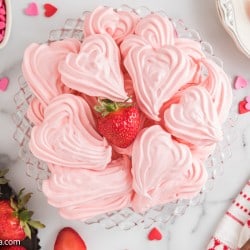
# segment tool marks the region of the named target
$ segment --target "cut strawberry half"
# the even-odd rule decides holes
[[[87,250],[85,243],[79,234],[73,229],[69,227],[65,227],[58,233],[54,246],[54,250]]]

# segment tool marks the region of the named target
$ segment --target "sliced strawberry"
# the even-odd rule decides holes
[[[103,136],[112,144],[119,147],[124,148],[128,147],[134,140],[140,128],[140,114],[138,108],[131,103],[126,102],[122,103],[116,103],[109,100],[99,100],[99,105],[95,106],[95,110],[102,114],[98,118],[98,129],[99,133]]]
[[[58,233],[54,246],[54,250],[87,250],[87,248],[83,240],[79,234],[73,229],[69,227],[65,227]]]

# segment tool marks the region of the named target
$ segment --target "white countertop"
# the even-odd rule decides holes
[[[118,7],[122,4],[127,4],[132,7],[146,6],[153,10],[165,10],[170,17],[182,19],[186,25],[198,31],[203,39],[209,42],[213,46],[215,54],[223,60],[225,70],[232,78],[236,75],[241,75],[250,81],[250,61],[237,49],[232,40],[220,24],[217,14],[214,1],[180,0],[171,1],[161,0],[125,0],[99,0],[87,1],[77,0],[71,1],[51,0],[50,2],[58,7],[58,12],[51,18],[44,18],[42,6],[46,1],[37,1],[41,15],[34,17],[27,16],[22,13],[30,1],[26,0],[18,1],[12,0],[12,7],[13,21],[10,40],[5,48],[0,51],[0,77],[6,76],[10,78],[10,83],[6,92],[0,92],[0,162],[5,160],[10,169],[9,178],[13,187],[17,190],[23,187],[34,194],[28,206],[35,211],[34,217],[46,224],[46,229],[40,230],[39,235],[41,242],[42,250],[48,250],[53,249],[53,244],[58,231],[65,226],[70,226],[74,228],[81,234],[90,250],[154,250],[177,250],[181,249],[196,250],[204,250],[210,239],[221,217],[239,191],[250,177],[250,113],[238,116],[237,122],[234,129],[234,139],[231,146],[232,156],[224,165],[224,173],[215,180],[213,189],[207,195],[203,205],[189,208],[183,216],[178,218],[173,224],[161,225],[160,229],[164,235],[162,241],[147,241],[148,230],[138,227],[128,231],[123,231],[118,228],[106,230],[100,225],[88,226],[82,223],[64,220],[58,215],[56,210],[48,205],[42,193],[37,190],[36,181],[25,175],[25,165],[18,156],[18,147],[13,138],[15,126],[12,120],[12,115],[15,111],[15,106],[13,98],[18,89],[18,77],[21,73],[20,66],[24,50],[31,42],[46,42],[50,30],[61,28],[68,17],[80,17],[84,10],[91,10],[100,5]],[[235,96],[235,105],[246,96],[250,94],[250,87],[233,92]]]

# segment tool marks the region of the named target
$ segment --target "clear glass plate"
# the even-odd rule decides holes
[[[223,174],[225,161],[230,158],[232,153],[230,145],[233,140],[233,128],[237,120],[236,112],[232,111],[223,129],[224,133],[224,140],[218,144],[214,152],[206,162],[206,166],[209,177],[205,185],[197,196],[190,200],[181,200],[152,208],[144,213],[135,213],[132,209],[128,208],[104,214],[83,222],[89,224],[99,223],[107,229],[113,228],[117,226],[124,230],[128,230],[138,226],[142,226],[146,228],[150,227],[154,224],[165,224],[169,222],[174,222],[175,218],[184,214],[186,210],[189,206],[194,206],[200,204],[204,201],[206,193],[213,188],[214,180],[219,176]],[[34,157],[30,151],[28,146],[32,125],[26,117],[26,113],[32,94],[27,84],[21,75],[19,78],[19,90],[14,97],[14,101],[16,105],[16,112],[13,116],[14,123],[16,124],[16,129],[13,137],[20,147],[20,156],[26,164],[26,174],[37,181],[38,189],[41,190],[43,180],[48,178],[50,174],[46,164]],[[64,25],[61,29],[51,31],[47,42],[51,42],[64,39],[69,37],[81,40],[83,39],[82,29],[85,16],[89,12],[84,12],[82,17],[77,19],[67,19]],[[187,28],[181,20],[173,20],[171,19],[179,36],[189,38],[200,42],[206,55],[222,67],[222,61],[213,54],[213,50],[210,44],[201,39],[197,31]],[[123,6],[119,9],[136,12],[139,16],[144,16],[152,12],[148,9],[144,7],[139,8],[135,10],[127,6]],[[160,11],[160,14],[167,17],[166,12]]]

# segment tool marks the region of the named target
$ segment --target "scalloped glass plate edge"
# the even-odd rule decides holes
[[[191,206],[195,206],[203,202],[207,192],[213,188],[214,180],[219,176],[223,174],[224,170],[223,166],[226,160],[230,158],[232,154],[231,149],[232,135],[236,133],[231,132],[237,120],[237,115],[231,112],[228,119],[223,128],[224,136],[224,140],[218,144],[214,152],[209,158],[206,163],[209,178],[206,184],[197,196],[190,200],[181,200],[152,208],[143,214],[135,213],[132,209],[128,208],[97,216],[84,222],[89,225],[97,223],[103,225],[107,230],[115,227],[119,227],[123,230],[129,230],[138,226],[143,226],[143,228],[148,228],[156,224],[162,224],[173,223],[177,217],[184,215],[187,208]],[[49,171],[45,163],[35,158],[30,151],[28,146],[32,125],[26,117],[26,113],[32,94],[22,75],[18,78],[19,86],[19,90],[14,97],[14,101],[16,105],[16,113],[12,115],[16,128],[13,137],[20,147],[19,154],[26,165],[26,174],[30,177],[36,180],[39,190],[41,190],[43,180],[47,179],[49,175]],[[48,42],[51,42],[64,39],[68,37],[76,38],[82,41],[83,37],[81,28],[85,17],[88,12],[84,12],[82,18],[71,19],[67,19],[62,29],[52,30],[49,36]],[[173,23],[179,36],[188,37],[200,42],[203,50],[209,58],[222,67],[222,61],[214,55],[212,47],[208,42],[202,41],[197,31],[187,28],[181,20],[176,20],[170,19]],[[124,4],[120,9],[133,11],[142,16],[152,13],[147,7],[141,7],[135,10]],[[166,17],[167,15],[163,10],[156,12]]]

